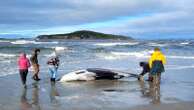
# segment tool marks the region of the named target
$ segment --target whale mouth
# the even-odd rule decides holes
[[[102,91],[106,92],[124,92],[124,90],[118,89],[106,89]]]
[[[76,72],[76,74],[81,74],[86,72],[84,71],[79,71],[81,72]]]

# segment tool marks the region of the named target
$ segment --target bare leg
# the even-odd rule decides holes
[[[34,74],[33,79],[37,81],[39,81],[40,80],[38,76],[39,72],[39,66],[40,65],[37,64],[33,65],[34,70]]]

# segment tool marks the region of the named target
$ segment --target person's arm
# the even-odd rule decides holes
[[[166,58],[163,54],[162,61],[163,65],[166,64]]]
[[[27,63],[28,69],[31,65],[29,59],[27,59]]]
[[[57,58],[55,58],[55,65],[58,70],[59,64],[59,59]]]
[[[49,65],[53,65],[53,61],[54,62],[52,58],[48,60],[47,63]]]
[[[18,66],[20,65],[20,60],[19,58],[17,62]]]
[[[60,62],[60,61],[57,57],[56,61],[57,59],[57,66],[59,66]]]
[[[35,64],[35,55],[33,54],[30,58],[31,63],[34,64]]]
[[[154,53],[153,53],[150,58],[149,61],[149,68],[151,69],[152,68],[152,64],[155,59],[155,57],[156,57]]]
[[[144,64],[143,69],[140,75],[144,76],[146,73],[146,69]]]
[[[153,60],[152,55],[149,60],[149,67],[152,68],[152,62]]]

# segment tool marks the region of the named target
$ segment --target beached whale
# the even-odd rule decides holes
[[[97,68],[89,68],[87,69],[75,71],[68,73],[63,76],[62,77],[60,80],[61,82],[72,81],[87,81],[94,80],[107,79],[111,80],[116,79],[120,79],[124,77],[138,77],[138,75],[124,72],[107,69]]]

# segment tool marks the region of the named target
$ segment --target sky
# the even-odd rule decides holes
[[[27,37],[25,38],[34,37],[44,34],[51,34],[66,33],[75,31],[80,30],[88,30],[106,33],[111,34],[116,34],[130,36],[134,38],[141,39],[161,39],[176,38],[180,39],[185,38],[194,38],[194,0],[0,0],[0,38],[21,37]]]

